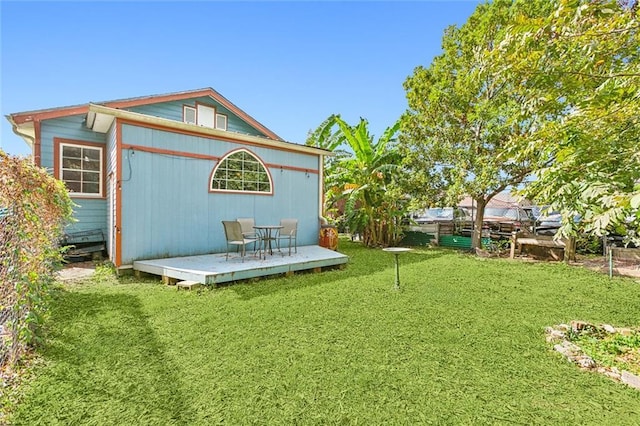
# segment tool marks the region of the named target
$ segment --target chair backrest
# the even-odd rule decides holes
[[[297,231],[297,226],[298,220],[296,219],[281,219],[280,224],[280,225],[284,227],[280,230],[280,234],[283,235],[296,235]]]
[[[240,223],[242,230],[243,233],[254,233],[257,231],[253,228],[255,224],[254,218],[238,218],[236,221]]]
[[[241,226],[238,221],[221,221],[224,227],[226,239],[228,242],[233,241],[243,241],[244,239]]]

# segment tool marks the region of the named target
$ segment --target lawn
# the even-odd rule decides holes
[[[196,292],[178,291],[155,280],[115,279],[103,273],[92,280],[57,290],[48,327],[48,343],[38,351],[42,359],[20,391],[23,401],[14,408],[13,424],[305,424],[615,424],[640,424],[640,392],[595,373],[583,372],[557,354],[545,340],[544,327],[577,319],[620,326],[639,325],[640,284],[630,279],[613,278],[561,264],[533,264],[497,259],[481,259],[453,251],[422,248],[401,256],[401,291],[393,291],[394,269],[392,255],[343,240],[339,249],[351,257],[346,269],[245,282]]]

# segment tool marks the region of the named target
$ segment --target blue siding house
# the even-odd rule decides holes
[[[100,229],[106,238],[109,258],[119,268],[128,268],[137,260],[204,254],[226,251],[226,243],[221,221],[253,216],[258,224],[277,224],[283,218],[298,218],[298,245],[317,245],[322,216],[322,175],[323,157],[332,154],[325,150],[284,141],[277,135],[211,88],[197,90],[16,113],[7,116],[15,132],[31,146],[35,163],[50,170],[55,177],[65,182],[76,205],[74,215],[77,221],[69,225],[68,232]]]

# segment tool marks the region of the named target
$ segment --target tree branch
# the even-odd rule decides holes
[[[640,73],[623,73],[604,75],[585,73],[574,71],[566,71],[558,73],[561,74],[565,73],[568,74],[588,77],[593,78],[600,78],[605,79],[623,77],[640,77]],[[540,74],[542,73],[537,73]]]
[[[588,31],[583,32],[574,34],[565,34],[562,36],[569,38],[573,38],[585,36],[594,36],[598,37],[602,36],[606,36],[614,34],[619,34],[635,30],[640,29],[640,25],[628,28],[617,29],[604,32],[593,32],[589,33]]]

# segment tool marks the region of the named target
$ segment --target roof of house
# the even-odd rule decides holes
[[[14,133],[20,136],[32,147],[35,140],[35,128],[34,123],[44,120],[52,119],[75,115],[87,114],[90,118],[91,128],[100,132],[106,131],[104,126],[110,124],[114,118],[118,116],[141,121],[145,121],[163,125],[167,127],[180,129],[185,126],[193,126],[184,123],[127,111],[126,108],[165,102],[183,100],[209,96],[210,97],[266,136],[262,137],[230,132],[222,133],[218,130],[200,128],[201,132],[219,137],[226,136],[243,141],[261,144],[267,146],[276,146],[316,154],[333,156],[333,153],[327,150],[285,141],[275,133],[259,122],[212,88],[204,88],[195,90],[106,101],[36,110],[13,113],[6,116],[13,127]]]
[[[42,120],[87,113],[90,104],[96,104],[119,109],[164,102],[200,97],[208,96],[215,100],[245,121],[272,139],[277,140],[284,140],[277,135],[212,88],[203,88],[194,90],[179,92],[130,98],[98,102],[92,102],[85,104],[52,108],[21,112],[10,114],[7,117],[13,125],[17,125],[38,120]]]
[[[489,207],[501,207],[522,206],[526,206],[531,205],[531,201],[517,197],[507,191],[503,191],[492,198],[487,205]],[[469,196],[467,196],[462,199],[458,205],[461,207],[466,207],[470,208],[475,206],[475,201]]]

